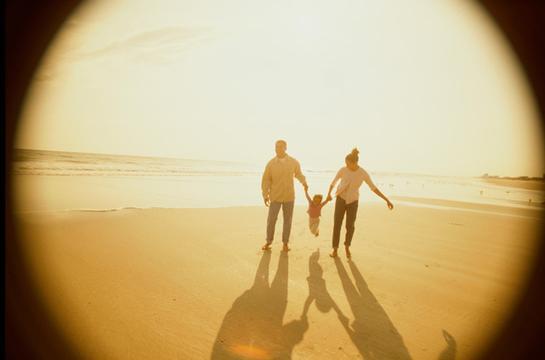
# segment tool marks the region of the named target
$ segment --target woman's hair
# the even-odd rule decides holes
[[[359,155],[358,157],[359,151],[357,148],[354,148],[351,152],[351,153],[346,156],[345,159],[347,161],[358,164],[359,159]]]

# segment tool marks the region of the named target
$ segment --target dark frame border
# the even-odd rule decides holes
[[[4,56],[5,110],[4,160],[5,258],[5,310],[5,354],[7,359],[34,358],[46,359],[79,358],[60,333],[33,289],[17,244],[17,231],[11,211],[12,205],[10,182],[10,167],[15,129],[26,91],[34,72],[48,45],[69,15],[82,2],[78,0],[52,0],[45,2],[35,2],[28,0],[8,0],[4,7],[5,33]],[[494,18],[513,48],[523,66],[541,113],[543,131],[545,127],[545,7],[545,1],[478,0],[479,4]],[[542,240],[536,266],[529,280],[529,285],[508,324],[501,332],[494,345],[483,354],[483,359],[532,359],[545,358],[545,350],[542,341],[545,321],[545,246]]]

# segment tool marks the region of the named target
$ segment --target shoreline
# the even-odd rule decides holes
[[[426,207],[445,210],[462,210],[479,212],[484,213],[509,214],[533,217],[539,216],[543,216],[544,206],[540,204],[532,204],[532,206],[519,206],[515,205],[511,206],[473,202],[463,201],[457,201],[445,199],[399,196],[390,196],[391,199],[396,207],[396,201],[405,206],[414,207]],[[63,209],[39,210],[22,210],[12,212],[17,216],[23,216],[27,214],[72,213],[106,213],[127,211],[134,210],[180,210],[184,209],[188,210],[197,209],[203,210],[208,209],[231,209],[235,210],[241,208],[261,208],[268,209],[263,205],[251,205],[233,205],[206,207],[160,207],[156,206],[142,207],[131,206],[112,208],[85,208]],[[360,206],[365,205],[382,205],[382,200],[378,199],[374,199],[370,201],[360,201]],[[295,208],[306,208],[307,205],[295,204]]]
[[[519,179],[497,178],[492,178],[488,177],[488,178],[479,177],[483,182],[501,186],[513,188],[517,188],[529,190],[545,191],[545,180],[529,179],[523,180],[525,179]]]

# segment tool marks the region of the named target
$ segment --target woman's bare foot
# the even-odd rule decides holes
[[[265,245],[263,245],[261,249],[265,251],[268,250],[272,249],[271,248],[270,243],[265,243]]]
[[[287,252],[291,250],[288,246],[288,245],[284,243],[282,251]]]
[[[337,257],[337,250],[335,247],[332,252],[332,253],[329,254],[330,257],[335,258]]]
[[[351,253],[349,249],[349,246],[345,246],[346,257],[349,259],[351,259]]]

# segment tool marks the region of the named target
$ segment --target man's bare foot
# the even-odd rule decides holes
[[[335,249],[332,251],[333,252],[329,254],[330,257],[335,258],[337,257],[337,249]]]
[[[263,245],[261,249],[265,251],[268,250],[272,249],[271,248],[270,243],[265,243],[265,245]]]
[[[346,257],[349,259],[351,259],[351,253],[349,249],[349,246],[345,246]]]
[[[284,243],[282,251],[287,252],[291,250],[286,243],[285,245]]]

